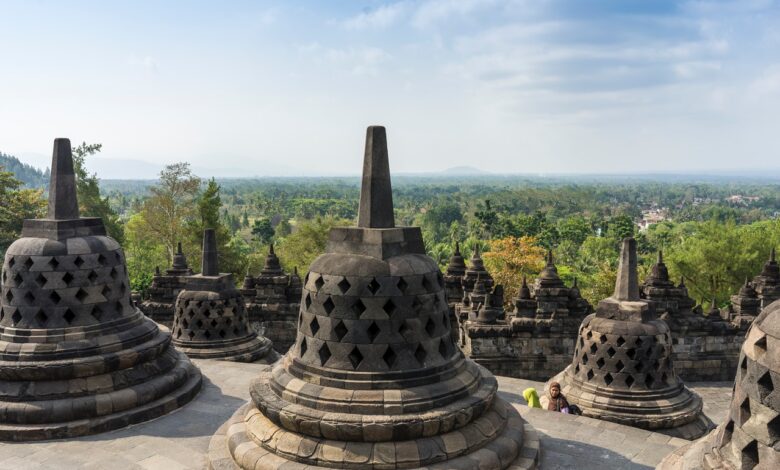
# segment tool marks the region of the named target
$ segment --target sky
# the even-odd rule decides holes
[[[496,173],[668,173],[780,169],[780,1],[511,0],[287,1],[231,1],[209,2],[0,0],[0,150],[39,166],[47,166],[54,137],[104,144],[102,154],[91,163],[103,178],[153,177],[165,163],[189,161],[200,176],[349,175],[360,172],[366,125],[386,125],[392,172],[434,172],[461,165]]]

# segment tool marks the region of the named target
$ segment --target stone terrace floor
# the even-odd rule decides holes
[[[195,400],[180,410],[150,422],[111,432],[77,439],[31,443],[0,443],[0,469],[124,469],[159,469],[163,470],[202,469],[206,468],[206,454],[211,436],[248,397],[248,385],[264,365],[201,360],[194,360],[204,374],[204,388]],[[500,377],[500,391],[538,431],[541,441],[541,469],[577,468],[582,469],[652,469],[666,455],[687,441],[633,428],[582,417],[569,416],[526,407],[521,395],[523,389],[532,385],[541,391],[543,383]],[[717,424],[727,415],[732,383],[691,383],[690,386],[704,397],[705,413]]]

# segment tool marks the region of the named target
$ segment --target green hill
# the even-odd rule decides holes
[[[42,171],[28,164],[22,162],[16,157],[0,152],[0,166],[3,170],[12,172],[16,178],[23,182],[26,187],[33,188],[45,188],[49,180],[49,169]]]

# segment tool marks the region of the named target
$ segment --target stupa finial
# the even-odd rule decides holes
[[[54,142],[50,179],[48,209],[48,218],[58,220],[79,219],[79,212],[75,177],[70,140],[66,138],[56,138]]]
[[[658,264],[662,264],[664,263],[663,258],[663,252],[664,251],[660,250],[658,252],[657,262]]]
[[[636,240],[633,238],[625,238],[622,242],[620,257],[615,288],[613,296],[617,301],[640,301],[637,267],[637,261]]]
[[[202,270],[201,274],[204,276],[218,276],[219,274],[216,237],[216,234],[214,229],[209,228],[204,230],[202,253]]]
[[[454,255],[457,256],[461,256],[460,249],[459,241],[456,241]]]
[[[776,260],[776,252],[775,247],[772,247],[770,251],[770,257],[769,261],[771,262],[775,262]]]
[[[367,228],[394,228],[394,221],[392,193],[388,157],[386,130],[383,126],[369,126],[367,129],[358,220],[358,227]]]
[[[183,255],[182,248],[182,244],[179,240],[179,242],[177,242],[177,254],[181,255],[182,253]]]

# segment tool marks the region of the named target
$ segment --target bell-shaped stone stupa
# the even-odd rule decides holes
[[[278,359],[278,354],[273,350],[271,341],[257,334],[249,325],[248,317],[243,297],[233,282],[232,273],[219,273],[216,237],[214,229],[205,229],[204,234],[202,252],[202,273],[186,278],[185,289],[180,292],[176,300],[175,313],[173,324],[173,344],[191,358],[216,359],[243,362],[253,362],[261,360],[272,362]]]
[[[562,391],[570,403],[578,405],[586,416],[638,427],[688,439],[699,438],[711,428],[711,424],[702,412],[702,399],[685,387],[674,371],[671,355],[671,337],[668,325],[657,317],[652,303],[640,298],[637,270],[636,241],[631,238],[623,239],[614,295],[599,302],[595,313],[588,316],[582,322],[572,364],[552,380],[561,383]]]
[[[358,469],[427,468],[435,469],[526,468],[536,465],[539,441],[517,412],[497,395],[497,381],[487,370],[465,358],[452,341],[442,277],[436,262],[426,255],[419,227],[395,227],[394,222],[385,128],[368,127],[358,227],[332,229],[326,252],[312,263],[303,286],[297,340],[285,357],[273,369],[261,375],[250,388],[251,400],[213,437],[210,454],[212,468],[277,468],[294,469],[339,468]]]
[[[69,139],[55,139],[47,219],[24,220],[21,238],[13,243],[6,251],[0,285],[0,405],[2,416],[0,439],[20,441],[69,437],[107,431],[158,417],[189,402],[201,387],[201,374],[185,356],[172,348],[169,331],[146,317],[132,304],[124,256],[120,245],[107,235],[101,218],[80,218]]]
[[[741,353],[728,418],[718,428],[702,439],[679,449],[665,459],[657,468],[666,470],[679,469],[780,469],[780,301],[774,301],[755,320],[748,331]]]

